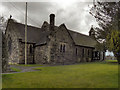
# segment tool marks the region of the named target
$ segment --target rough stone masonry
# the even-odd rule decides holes
[[[54,14],[50,14],[50,23],[49,23],[46,21],[45,20],[41,28],[28,25],[27,28],[27,63],[30,64],[70,64],[84,62],[90,62],[96,60],[103,60],[103,52],[97,50],[96,47],[95,47],[98,42],[95,40],[94,35],[94,31],[92,27],[89,33],[89,36],[68,29],[65,24],[61,24],[60,26],[56,26],[55,23],[55,16]],[[25,62],[25,25],[21,23],[19,23],[12,19],[9,19],[7,24],[6,33],[5,31],[6,45],[6,54],[8,55],[8,59],[9,63],[16,64],[24,64]]]

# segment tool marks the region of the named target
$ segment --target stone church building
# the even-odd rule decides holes
[[[65,25],[66,24],[62,24],[59,26],[55,26],[55,16],[54,14],[50,14],[50,23],[49,23],[45,21],[44,22],[41,28],[27,25],[27,63],[30,64],[70,64],[82,62],[90,62],[96,60],[104,60],[104,56],[102,52],[98,51],[97,51],[95,47],[98,42],[94,39],[94,32],[92,27],[90,31],[89,32],[89,36],[73,31],[68,29]],[[17,22],[15,20],[11,19],[9,19],[8,22],[6,29],[5,36],[6,38],[7,52],[9,63],[18,64],[24,64],[25,62],[25,25]]]

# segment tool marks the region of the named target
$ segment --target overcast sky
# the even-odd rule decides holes
[[[34,26],[41,27],[41,26],[44,21],[48,21],[49,23],[49,15],[52,13],[54,13],[56,17],[55,18],[55,25],[59,26],[60,24],[65,23],[65,24],[67,27],[68,28],[75,31],[88,35],[88,33],[91,27],[91,25],[97,26],[97,24],[94,18],[89,13],[90,8],[93,4],[93,2],[75,2],[75,0],[61,0],[61,2],[32,2],[28,2],[28,24],[30,24]],[[25,3],[21,2],[2,2],[2,7],[0,11],[0,13],[7,18],[10,16],[8,15],[12,15],[12,18],[17,20],[19,22],[24,23],[25,19],[24,21],[25,14],[24,16],[25,10]],[[89,0],[85,0],[87,1]]]
[[[79,2],[75,0],[55,0],[55,2],[28,2],[28,24],[33,26],[40,27],[43,23],[45,21],[49,22],[49,15],[52,13],[56,14],[55,15],[55,25],[59,26],[60,24],[64,23],[67,27],[67,28],[72,30],[78,32],[88,35],[88,33],[91,27],[91,25],[96,26],[94,27],[98,26],[96,21],[94,17],[89,14],[89,11],[93,4],[92,0],[80,0],[83,2]],[[13,16],[11,17],[19,22],[24,23],[25,23],[25,2],[0,2],[0,14],[6,18],[9,18],[11,14]],[[113,55],[113,53],[109,52],[107,52],[106,55]]]
[[[91,27],[91,25],[96,26],[94,27],[98,26],[96,21],[94,17],[89,14],[89,11],[93,4],[92,0],[84,0],[84,2],[81,0],[83,2],[79,2],[75,0],[55,0],[55,2],[28,2],[28,24],[33,26],[40,27],[43,23],[45,21],[49,22],[49,15],[52,13],[56,14],[55,15],[55,25],[59,26],[60,24],[64,23],[67,27],[67,28],[72,30],[78,32],[88,35],[88,33]],[[6,18],[9,18],[10,15],[12,15],[12,18],[18,21],[18,22],[25,23],[25,2],[0,2],[0,14]],[[109,52],[107,52],[106,55],[113,55],[113,53]]]

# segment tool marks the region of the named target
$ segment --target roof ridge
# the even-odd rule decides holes
[[[72,31],[72,32],[86,36],[90,37],[87,35],[83,34],[79,32],[78,32],[68,29],[68,31]],[[10,19],[13,20],[14,23],[19,24],[26,25],[23,23],[19,23],[21,22],[14,21],[14,19]],[[30,25],[28,25],[26,26],[31,27],[41,29],[41,28],[36,26]],[[45,21],[42,23],[47,22],[48,26],[50,24],[46,21]],[[59,26],[64,25],[66,25],[64,23]],[[55,25],[54,27],[60,27],[56,25]]]
[[[77,32],[69,29],[67,30],[78,34],[79,34],[89,37],[89,35],[81,34],[83,33]]]
[[[24,25],[25,27],[25,25],[26,24],[15,21],[12,19],[13,21],[13,23],[18,24]],[[28,24],[26,25],[29,27],[31,27],[41,29],[40,27],[35,26]]]
[[[79,32],[78,32],[68,29],[68,31],[72,31],[72,32],[86,36],[90,37],[87,35],[83,34]],[[30,25],[26,25],[29,27],[31,27],[41,29],[41,28],[36,26]],[[25,25],[24,23],[17,22],[12,19],[10,20],[13,20],[14,23]],[[42,23],[47,22],[48,24],[48,25],[50,24],[46,21],[45,21]],[[64,25],[66,25],[64,23],[59,26]],[[55,25],[54,27],[60,27],[56,25]]]

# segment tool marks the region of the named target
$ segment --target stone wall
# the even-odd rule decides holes
[[[20,63],[19,62],[19,45],[16,33],[14,30],[15,29],[12,25],[8,25],[5,36],[6,38],[6,51],[7,49],[6,54],[8,55],[8,59],[9,63],[14,64]]]
[[[27,63],[32,64],[30,63],[43,64],[69,64],[81,62],[90,62],[92,60],[92,56],[93,48],[80,46],[76,46],[72,38],[65,25],[63,23],[61,26],[57,27],[56,26],[54,30],[49,30],[53,32],[48,36],[48,40],[46,44],[46,45],[35,46],[33,43],[27,43]],[[18,32],[14,32],[18,29],[11,25],[8,25],[6,34],[7,52],[9,63],[21,63],[21,64],[25,63],[25,43],[18,39],[19,37],[17,36],[20,36]],[[45,27],[44,24],[43,27]]]
[[[55,64],[69,64],[81,62],[90,62],[92,60],[92,56],[93,48],[88,47],[76,46],[74,43],[74,42],[70,36],[69,33],[64,25],[61,25],[56,32],[54,30],[53,35],[55,35],[50,37],[50,41],[48,45],[49,45],[50,49],[50,63]],[[84,50],[84,56],[83,53],[83,48]]]
[[[89,47],[85,47],[77,46],[76,45],[77,52],[77,54],[75,50],[76,55],[75,53],[76,56],[74,57],[76,57],[78,62],[90,62],[92,59],[92,55],[93,49]]]
[[[31,43],[27,44],[27,63],[30,64],[34,64],[35,63],[34,60],[34,44],[29,44]],[[25,43],[24,43],[20,41],[19,44],[19,50],[20,48],[19,55],[20,61],[19,62],[20,64],[24,64],[25,62]]]
[[[2,72],[7,72],[8,68],[8,55],[5,53],[7,53],[6,48],[6,42],[5,35],[3,34],[1,34],[1,53],[0,51],[1,55],[1,59],[2,61],[1,62],[3,63],[0,63],[2,66],[1,70],[2,68]]]
[[[25,63],[25,43],[23,42],[21,42],[23,41],[19,39],[20,33],[15,31],[18,31],[15,29],[19,29],[15,26],[14,25],[12,22],[14,21],[10,21],[8,24],[8,25],[5,36],[6,38],[6,47],[7,51],[6,51],[8,56],[8,60],[10,64],[20,64],[18,63],[22,64]],[[27,63],[34,63],[34,47],[32,43],[28,43],[27,46]],[[32,51],[30,54],[30,45],[32,47]]]
[[[45,64],[49,63],[48,59],[49,60],[48,48],[47,45],[42,45],[40,46],[36,46],[35,49],[34,56],[35,54],[34,59],[36,64]]]
[[[54,36],[50,38],[50,41],[49,46],[51,46],[50,51],[50,62],[54,64],[57,64],[55,63],[60,64],[66,64],[75,63],[76,62],[76,58],[73,56],[74,50],[73,52],[74,48],[74,43],[67,30],[64,26],[62,26],[56,31],[58,32],[53,32],[54,34],[53,33]]]

